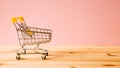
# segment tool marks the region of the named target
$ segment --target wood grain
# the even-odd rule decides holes
[[[73,46],[65,45],[67,46],[63,45],[62,46],[58,45],[60,46],[53,45],[55,46],[49,45],[50,46],[44,45],[46,46],[41,46],[41,48],[44,48],[49,50],[49,55],[46,60],[41,60],[40,56],[42,56],[37,54],[27,55],[21,55],[22,59],[21,60],[17,60],[15,59],[16,55],[16,51],[19,47],[18,45],[14,46],[6,45],[4,46],[0,46],[0,68],[39,68],[37,67],[42,68],[120,68],[120,46],[93,46],[95,45],[91,46],[85,46],[71,45]]]

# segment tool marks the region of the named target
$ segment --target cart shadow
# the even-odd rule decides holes
[[[52,53],[50,53],[48,54],[50,55],[46,56],[46,59],[42,61],[51,61],[57,60],[55,61],[59,60],[58,61],[63,57],[71,54],[78,54],[75,52],[56,52]],[[41,61],[42,60],[41,57],[42,56],[37,55],[40,57],[21,57],[20,61],[26,60],[27,61]],[[78,51],[78,53],[79,53],[79,52]]]

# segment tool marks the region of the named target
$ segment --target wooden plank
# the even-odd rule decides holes
[[[22,59],[20,60],[16,60],[15,58],[16,54],[16,50],[20,47],[18,46],[0,46],[0,68],[22,68],[26,67],[33,68],[39,68],[37,67],[42,68],[120,68],[120,46],[48,46],[44,45],[46,46],[41,46],[42,48],[49,49],[49,55],[46,60],[41,60],[40,55],[36,54],[38,55],[33,54],[31,55],[21,55]]]

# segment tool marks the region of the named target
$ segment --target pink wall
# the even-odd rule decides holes
[[[53,30],[53,38],[50,44],[59,45],[65,44],[66,45],[71,45],[75,44],[80,45],[118,45],[120,44],[120,0],[0,0],[0,43],[2,45],[11,45],[18,44],[17,41],[18,41],[15,29],[10,19],[15,16],[24,16],[24,17],[26,21],[29,26],[42,27],[49,28]]]

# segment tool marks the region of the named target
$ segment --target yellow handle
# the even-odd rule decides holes
[[[19,20],[22,24],[24,21],[24,19],[21,15],[20,17],[16,17],[12,18],[12,22],[15,23]]]
[[[19,18],[19,19],[21,23],[25,20],[24,19],[21,15]]]
[[[15,23],[17,22],[17,19],[16,18],[12,18],[12,22]]]

